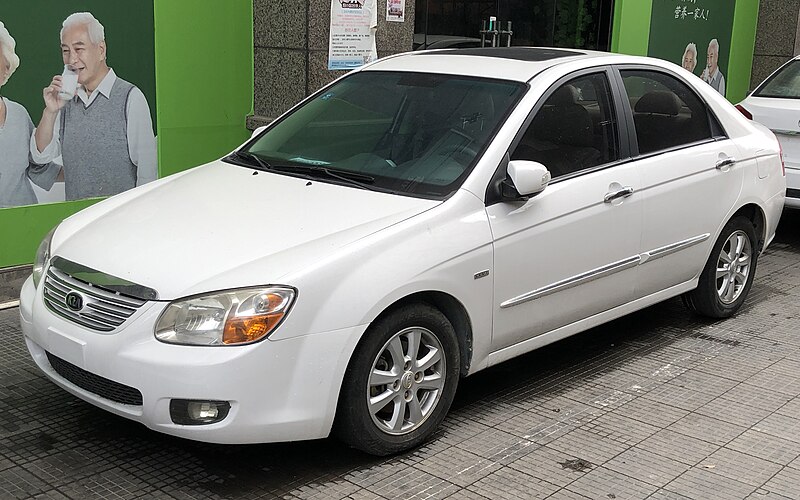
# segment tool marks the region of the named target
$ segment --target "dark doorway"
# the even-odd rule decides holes
[[[481,21],[495,15],[502,29],[507,21],[512,21],[512,46],[538,46],[576,48],[606,51],[610,49],[613,6],[615,0],[415,0],[415,48],[425,40],[441,40],[448,37],[454,37],[454,44],[466,44],[466,41],[457,39],[472,39],[475,44],[480,37]]]

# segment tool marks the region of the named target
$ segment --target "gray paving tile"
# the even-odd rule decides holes
[[[797,498],[800,491],[800,470],[792,468],[784,468],[766,483],[763,488],[771,492],[791,498]]]
[[[581,426],[582,429],[599,436],[605,437],[626,445],[631,446],[636,444],[659,431],[658,427],[614,413],[603,415]]]
[[[697,414],[690,414],[670,426],[667,429],[698,439],[719,445],[723,445],[727,443],[743,433],[747,429],[745,427],[732,424],[713,418]]]
[[[546,445],[551,448],[573,456],[590,462],[593,464],[600,465],[622,452],[626,450],[629,446],[607,436],[601,436],[582,429],[577,429],[565,435]]]
[[[717,395],[713,394],[693,391],[694,390],[667,383],[652,390],[644,394],[640,397],[680,408],[684,410],[693,411],[703,406],[717,397]]]
[[[748,496],[745,500],[795,500],[795,499],[764,490],[760,489]]]
[[[645,398],[639,397],[614,410],[613,413],[653,425],[661,428],[666,427],[689,414],[689,411]]]
[[[462,487],[467,486],[501,468],[501,464],[489,459],[484,458],[457,447],[427,457],[418,462],[415,466],[420,469],[440,478]]]
[[[742,348],[742,349],[726,353],[708,360],[696,367],[696,370],[712,374],[729,379],[741,382],[747,381],[751,377],[773,364],[783,356],[773,353],[766,353],[756,349]]]
[[[662,489],[660,489],[650,496],[647,500],[697,500],[696,498],[692,498],[673,492]]]
[[[788,395],[767,390],[763,388],[755,386],[746,382],[738,385],[725,393],[723,398],[736,402],[742,403],[767,410],[771,412],[775,411],[793,398]]]
[[[456,446],[483,458],[496,462],[504,464],[512,461],[540,446],[532,441],[495,429],[490,429],[458,444]]]
[[[800,419],[800,397],[796,397],[777,410],[776,409],[776,413],[796,419]]]
[[[693,499],[712,500],[739,500],[746,497],[756,491],[756,487],[716,474],[707,469],[693,467],[676,479],[667,485],[664,489]]]
[[[546,446],[542,446],[509,464],[508,467],[517,470],[537,479],[541,479],[562,487],[574,481],[596,466],[586,461],[582,461],[577,457]]]
[[[654,486],[603,467],[598,467],[566,487],[567,490],[592,498],[615,499],[619,500],[628,499],[643,499],[655,492],[658,488]]]
[[[548,497],[557,491],[559,487],[543,480],[535,478],[515,469],[503,468],[478,481],[467,488],[471,492],[477,493],[491,499],[502,500],[543,499]]]
[[[757,487],[762,485],[780,470],[783,469],[781,465],[725,448],[722,448],[698,464],[698,468],[712,468],[710,472]]]
[[[768,368],[754,375],[747,380],[747,383],[761,388],[765,390],[774,391],[794,397],[800,395],[800,377],[796,376],[788,376],[784,370],[775,370]]]
[[[752,429],[749,429],[736,438],[724,447],[734,450],[781,465],[787,465],[800,456],[800,443],[757,431]]]
[[[662,487],[688,470],[689,466],[649,451],[637,448],[631,448],[607,462],[604,467],[614,471],[634,478],[657,487]]]
[[[750,427],[770,415],[772,411],[738,402],[728,399],[723,395],[698,408],[695,412],[699,414],[744,427]]]
[[[590,500],[590,498],[568,490],[562,489],[556,492],[547,498],[547,500]]]
[[[387,498],[422,498],[420,499],[446,497],[459,489],[457,486],[433,475],[413,467],[404,467],[389,476],[363,488],[368,491]]]
[[[8,469],[0,473],[0,498],[9,499],[19,499],[41,494],[50,489],[46,483],[27,471],[15,469]]]
[[[637,445],[637,448],[647,450],[657,454],[691,466],[706,458],[721,447],[715,444],[691,437],[665,428]]]
[[[785,439],[800,442],[800,419],[795,419],[777,413],[769,416],[761,421],[752,428],[752,429]]]

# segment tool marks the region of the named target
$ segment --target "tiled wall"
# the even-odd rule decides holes
[[[800,0],[760,0],[759,15],[756,37],[753,66],[750,86],[751,90],[779,66],[794,55],[800,53],[800,21],[798,17],[800,10]]]
[[[254,116],[247,120],[250,128],[269,122],[307,95],[345,72],[327,70],[329,25],[331,0],[254,0],[254,93]],[[412,45],[414,12],[414,0],[406,0],[406,21],[402,23],[385,21],[386,0],[378,0],[378,17],[377,48],[379,57],[410,50]]]

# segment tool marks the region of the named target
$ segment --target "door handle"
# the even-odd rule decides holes
[[[720,170],[727,167],[730,167],[736,164],[736,159],[732,157],[726,157],[728,158],[721,159],[716,162],[716,169]]]
[[[634,193],[634,189],[630,186],[626,186],[621,189],[617,191],[607,193],[604,198],[604,203],[610,203],[617,199],[621,198],[625,198],[630,196]]]

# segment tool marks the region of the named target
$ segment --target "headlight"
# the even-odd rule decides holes
[[[55,231],[58,226],[54,227],[44,238],[37,249],[33,266],[33,279],[35,287],[38,287],[38,285],[44,272],[45,268],[50,257],[50,246],[52,237]]]
[[[290,309],[296,295],[295,290],[287,287],[266,287],[236,290],[192,297],[171,302],[158,319],[155,329],[155,335],[158,340],[169,343],[188,345],[232,345],[250,343],[264,338],[277,327]]]

